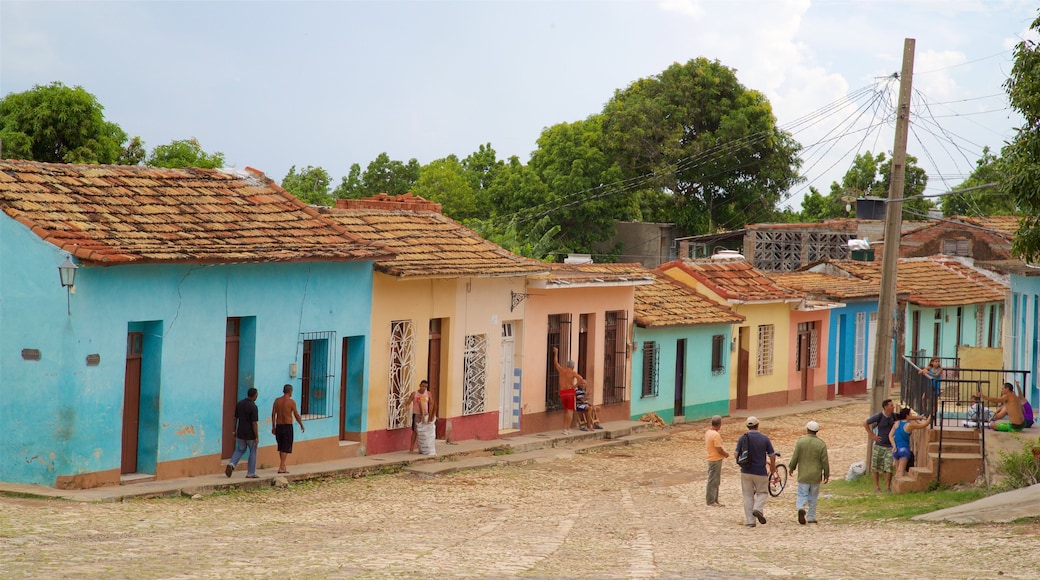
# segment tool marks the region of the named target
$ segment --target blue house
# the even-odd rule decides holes
[[[631,416],[634,420],[647,413],[655,413],[667,423],[673,423],[678,416],[690,421],[706,418],[715,414],[728,415],[731,397],[730,387],[732,324],[745,321],[745,317],[722,305],[717,304],[693,289],[662,274],[654,273],[654,283],[635,287],[633,342],[635,346],[632,368]]]
[[[292,461],[315,461],[337,457],[350,432],[364,432],[373,261],[391,255],[383,246],[361,240],[299,201],[256,170],[176,170],[134,166],[90,166],[0,160],[0,425],[0,481],[78,488],[219,472],[234,446],[233,408],[249,387],[260,389],[260,466],[277,465],[269,414],[273,401],[289,383],[307,428],[298,435]]]
[[[1040,267],[1028,265],[1020,260],[1008,260],[997,262],[980,263],[981,266],[1001,272],[1009,276],[1010,293],[1007,317],[1007,327],[1004,332],[1008,342],[1005,346],[1005,368],[1028,371],[1021,386],[1034,409],[1040,409],[1040,330]]]
[[[866,393],[873,375],[879,293],[879,285],[875,282],[854,277],[837,269],[835,274],[807,271],[766,274],[779,285],[802,292],[811,300],[829,301],[836,304],[830,313],[827,349],[829,353],[827,369],[827,382],[837,395],[846,396]],[[896,297],[904,302],[909,295],[902,293]]]

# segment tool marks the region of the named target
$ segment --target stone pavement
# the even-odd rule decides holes
[[[257,469],[258,479],[245,479],[241,471],[228,478],[222,472],[209,475],[158,481],[147,481],[79,490],[56,489],[43,486],[0,482],[0,493],[11,493],[29,497],[50,497],[82,502],[116,502],[134,498],[205,494],[223,490],[261,488],[295,481],[339,477],[360,477],[371,474],[398,470],[428,475],[499,465],[548,461],[599,447],[625,445],[650,439],[670,437],[670,430],[660,430],[648,423],[635,421],[604,422],[604,430],[585,432],[574,430],[568,435],[555,431],[501,438],[493,440],[470,440],[447,443],[442,440],[436,442],[437,455],[429,457],[403,451],[315,463],[290,465],[290,474],[276,474],[276,468]],[[839,397],[833,400],[810,401],[784,407],[735,412],[729,419],[742,422],[750,413],[762,419],[867,401],[866,395],[852,397]]]

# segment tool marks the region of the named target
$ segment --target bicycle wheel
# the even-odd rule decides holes
[[[778,464],[774,473],[769,477],[769,494],[773,497],[778,497],[784,489],[787,483],[788,473],[786,465]]]

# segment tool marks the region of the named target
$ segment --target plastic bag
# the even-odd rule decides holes
[[[428,422],[422,422],[417,425],[417,442],[419,454],[431,456],[435,454],[436,423],[432,421]]]
[[[846,481],[852,481],[858,478],[864,474],[866,470],[865,462],[861,461],[859,462],[855,462],[851,464],[847,473],[846,477]]]

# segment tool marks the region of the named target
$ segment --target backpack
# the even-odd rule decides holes
[[[750,445],[746,433],[739,438],[736,450],[736,462],[740,467],[745,468],[750,467],[751,465]]]

